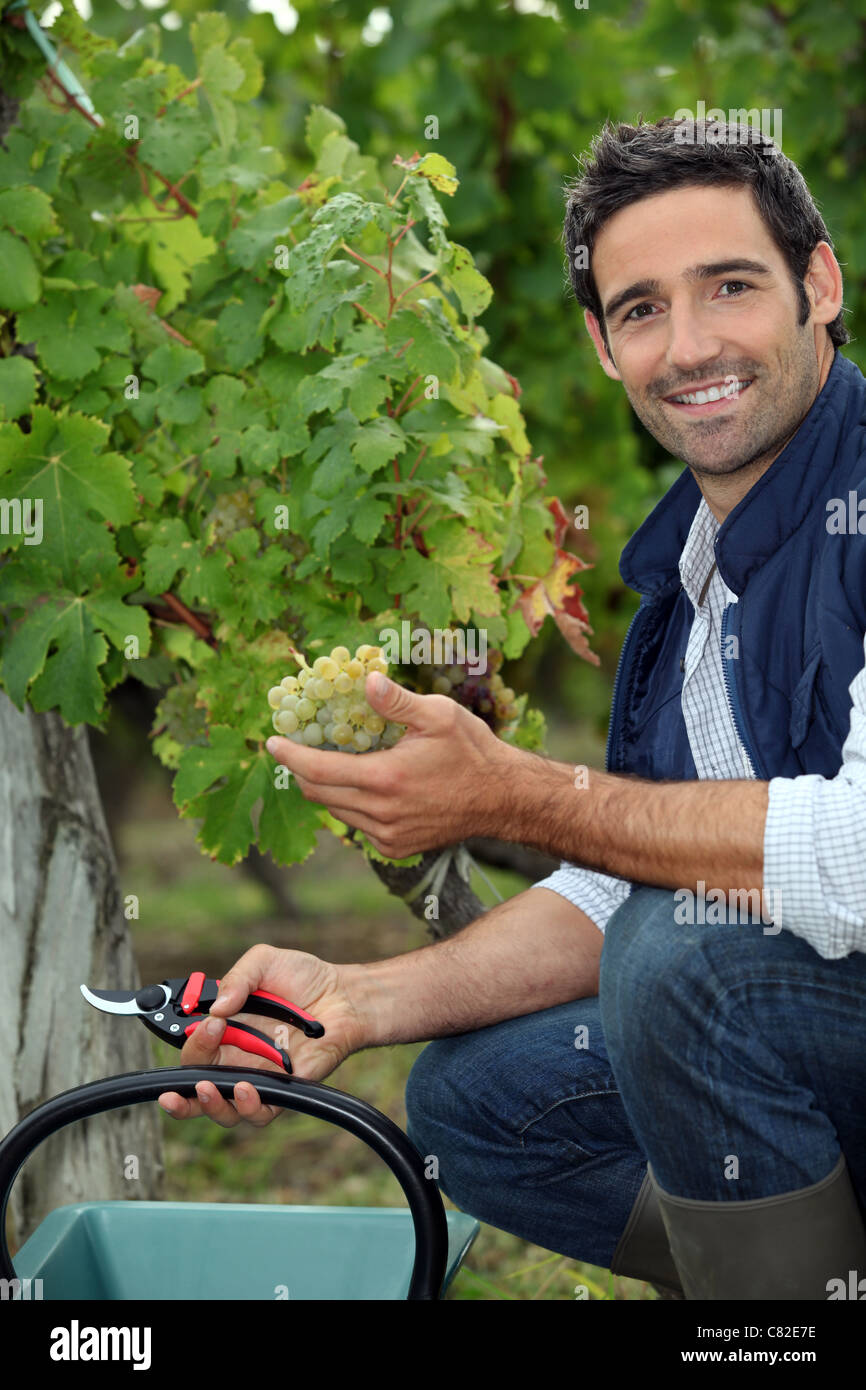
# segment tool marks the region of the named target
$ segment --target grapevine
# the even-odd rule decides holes
[[[399,155],[384,169],[360,151],[339,115],[318,105],[305,112],[306,153],[288,158],[262,140],[255,103],[263,75],[251,41],[234,37],[223,13],[200,14],[190,27],[192,72],[161,60],[159,27],[144,29],[118,51],[66,5],[50,33],[99,119],[51,77],[14,15],[0,15],[3,82],[20,106],[0,151],[0,493],[22,522],[0,533],[0,685],[19,709],[57,710],[66,723],[106,726],[112,689],[136,677],[160,691],[151,744],[172,775],[178,813],[196,820],[201,851],[232,865],[254,845],[285,865],[310,855],[329,813],[277,779],[265,742],[262,691],[278,687],[284,736],[358,752],[390,747],[401,729],[378,723],[359,686],[337,690],[353,662],[375,663],[382,632],[400,626],[483,631],[493,654],[489,675],[414,669],[400,676],[415,689],[451,694],[511,742],[542,748],[544,717],[506,685],[498,667],[519,657],[550,615],[576,654],[595,663],[577,577],[585,562],[565,548],[565,517],[526,435],[516,379],[484,355],[488,340],[480,321],[493,292],[466,249],[449,239],[445,205],[458,186],[457,170],[438,150]],[[41,536],[24,535],[24,521],[39,506]]]

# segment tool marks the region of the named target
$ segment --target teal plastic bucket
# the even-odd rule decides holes
[[[466,1214],[445,1211],[436,1183],[425,1176],[425,1162],[398,1125],[364,1102],[326,1085],[251,1068],[177,1067],[125,1074],[68,1091],[32,1111],[0,1142],[0,1275],[22,1281],[20,1296],[50,1300],[183,1300],[224,1299],[355,1300],[434,1299],[442,1296],[481,1227]],[[80,1203],[56,1209],[44,1220],[11,1261],[5,1239],[5,1212],[12,1184],[27,1156],[50,1134],[79,1118],[153,1099],[168,1089],[190,1097],[201,1079],[213,1080],[221,1094],[230,1098],[237,1081],[252,1080],[264,1101],[327,1119],[362,1138],[387,1162],[408,1197],[409,1209],[121,1201]]]
[[[414,1259],[415,1239],[411,1214],[404,1208],[332,1207],[119,1201],[74,1204],[52,1211],[16,1255],[13,1263],[18,1279],[41,1280],[42,1297],[57,1300],[194,1299],[401,1300],[407,1297]],[[478,1222],[462,1213],[447,1212],[448,1256],[442,1291],[447,1287],[479,1229]]]

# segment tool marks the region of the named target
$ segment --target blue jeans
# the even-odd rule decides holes
[[[795,1190],[825,1178],[844,1151],[861,1205],[866,1206],[866,952],[826,962],[809,945],[785,930],[765,935],[761,921],[684,927],[676,922],[674,894],[667,890],[638,886],[607,923],[599,995],[428,1044],[411,1069],[406,1095],[409,1135],[422,1154],[438,1158],[440,1186],[455,1204],[478,1219],[567,1256],[608,1269],[650,1161],[663,1189],[681,1196],[714,1200],[742,1200]]]

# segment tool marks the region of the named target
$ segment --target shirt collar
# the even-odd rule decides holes
[[[702,591],[715,559],[714,550],[714,541],[720,525],[702,495],[679,560],[679,572],[682,585],[696,609]]]

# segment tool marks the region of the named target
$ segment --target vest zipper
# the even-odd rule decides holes
[[[728,705],[736,735],[750,765],[751,772],[746,774],[757,778],[759,764],[745,736],[739,716],[740,710],[739,698],[735,680],[730,680],[728,662],[736,658],[726,656],[725,648],[726,644],[729,615],[735,604],[726,604],[722,614],[721,633],[721,651],[723,678]]]
[[[628,645],[638,618],[645,604],[642,600],[630,623],[626,633],[617,666],[612,696],[611,713],[605,757],[605,770],[609,772],[613,770],[611,766],[611,751],[618,718],[618,699],[620,679]]]

